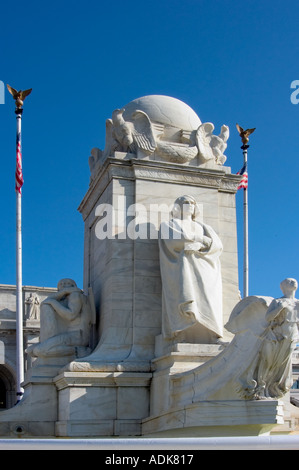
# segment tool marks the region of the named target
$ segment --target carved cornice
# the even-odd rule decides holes
[[[229,168],[223,167],[223,170],[188,166],[173,163],[147,160],[142,160],[134,158],[128,159],[124,159],[129,156],[132,157],[134,155],[124,154],[124,158],[114,158],[111,157],[107,158],[95,177],[91,182],[90,186],[78,209],[85,220],[98,202],[99,198],[113,179],[119,179],[135,181],[137,180],[158,181],[170,183],[202,187],[206,187],[224,192],[232,193],[236,193],[241,176],[229,173]]]
[[[140,372],[130,372],[123,371],[119,372],[105,371],[87,371],[85,370],[83,374],[82,371],[70,372],[63,372],[54,379],[54,382],[58,390],[62,390],[69,387],[73,387],[74,385],[81,386],[95,386],[116,387],[120,386],[137,387],[148,387],[152,378],[152,373]]]
[[[36,292],[38,293],[47,295],[49,293],[56,292],[58,288],[50,287],[45,287],[33,286],[23,285],[22,287],[22,291],[26,293],[29,292]],[[0,284],[0,293],[4,291],[15,293],[16,291],[16,287],[15,285],[7,284]]]

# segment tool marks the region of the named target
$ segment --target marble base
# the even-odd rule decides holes
[[[149,415],[149,388],[151,377],[151,373],[117,372],[64,372],[55,378],[55,382],[58,392],[58,420],[56,424],[56,436],[61,437],[120,436],[141,435],[141,420]]]
[[[52,378],[46,377],[32,377],[30,382],[27,382],[24,386],[24,394],[22,400],[12,408],[0,412],[0,436],[21,437],[55,437],[55,423],[57,419],[57,393],[56,388],[52,381]]]
[[[152,360],[152,364],[153,376],[151,384],[151,405],[150,409],[152,415],[157,415],[166,411],[172,406],[173,393],[171,381],[171,377],[175,374],[179,374],[184,372],[191,371],[207,361],[221,352],[225,346],[221,344],[193,344],[185,343],[165,342],[160,334],[156,339],[156,355],[161,354],[161,355]]]
[[[283,424],[283,402],[275,400],[255,401],[237,401],[222,401],[200,402],[177,409],[170,410],[158,416],[152,416],[144,420],[142,424],[142,433],[144,437],[151,437],[155,436],[160,437],[166,436],[181,437],[240,436],[240,435],[253,436],[268,433],[278,424]]]

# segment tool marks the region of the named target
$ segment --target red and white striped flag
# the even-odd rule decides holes
[[[21,189],[24,182],[23,178],[22,167],[22,163],[21,142],[21,133],[19,132],[17,133],[16,148],[16,170],[15,177],[16,177],[15,184],[15,190],[21,194]]]
[[[245,163],[241,170],[238,172],[237,173],[237,174],[242,175],[242,179],[239,184],[238,188],[237,188],[238,190],[242,188],[245,189],[247,189],[248,185],[248,177],[247,168],[247,164]]]

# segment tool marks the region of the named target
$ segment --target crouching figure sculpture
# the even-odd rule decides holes
[[[40,343],[31,345],[27,349],[27,353],[34,357],[44,357],[44,358],[69,356],[82,357],[90,352],[89,346],[91,326],[95,323],[94,305],[91,291],[88,297],[80,290],[72,279],[63,279],[58,282],[57,292],[45,299],[41,304],[40,323]]]

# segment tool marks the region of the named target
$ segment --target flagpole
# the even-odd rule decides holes
[[[16,190],[16,308],[16,352],[17,356],[16,360],[17,372],[17,389],[16,387],[17,403],[21,400],[24,391],[21,385],[24,380],[24,361],[23,338],[23,306],[22,283],[22,196],[21,191]],[[17,129],[17,154],[21,147],[21,127],[23,108],[16,108],[15,113],[16,113]]]
[[[244,249],[243,258],[243,296],[244,298],[248,296],[249,288],[249,265],[248,242],[248,187],[244,187],[243,194],[243,228],[244,246],[243,251]],[[247,168],[247,150],[250,145],[244,145],[240,148],[243,150],[244,163],[244,167]]]
[[[15,112],[16,116],[16,170],[15,179],[16,201],[16,387],[17,403],[21,401],[24,391],[22,384],[24,381],[24,360],[23,337],[23,303],[22,280],[22,194],[21,190],[23,183],[22,160],[21,144],[22,140],[21,137],[22,125],[23,103],[24,99],[31,93],[32,89],[18,91],[9,85],[7,85],[8,90],[14,98],[16,106]]]
[[[248,129],[244,130],[238,123],[236,126],[242,141],[241,149],[243,150],[243,155],[244,161],[242,171],[238,174],[243,174],[242,179],[237,189],[243,188],[244,192],[243,193],[243,245],[243,299],[249,295],[249,265],[248,232],[248,182],[247,155],[247,151],[249,147],[249,137],[255,130],[255,128]]]

